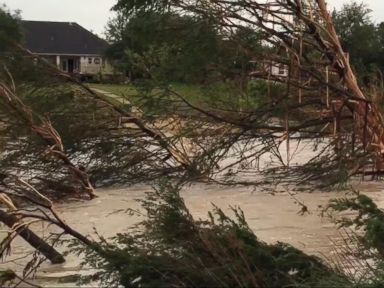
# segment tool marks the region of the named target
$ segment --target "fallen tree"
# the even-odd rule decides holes
[[[21,218],[17,215],[18,209],[13,202],[11,198],[4,193],[0,193],[0,203],[7,208],[7,211],[0,210],[0,221],[10,228],[8,235],[0,243],[0,255],[4,255],[12,241],[15,236],[19,235],[34,248],[47,258],[52,264],[59,264],[65,262],[65,258],[43,239],[30,230],[28,226],[24,223],[23,223]]]
[[[38,115],[25,105],[20,98],[16,95],[16,91],[12,91],[6,84],[0,82],[0,95],[9,110],[10,108],[17,115],[18,119],[22,120],[29,129],[40,137],[46,144],[46,149],[43,154],[48,157],[51,156],[61,161],[65,167],[69,170],[73,178],[80,183],[85,193],[92,199],[97,197],[93,187],[85,170],[73,164],[66,153],[60,136],[49,121]]]
[[[133,175],[145,174],[156,170],[158,178],[169,174],[183,177],[188,183],[203,175],[213,178],[214,173],[227,172],[233,167],[248,168],[246,164],[259,161],[263,156],[273,154],[279,161],[289,181],[297,181],[295,168],[290,161],[292,140],[320,140],[327,137],[330,143],[297,172],[307,175],[299,181],[323,179],[341,168],[345,168],[349,177],[370,164],[376,172],[381,167],[383,127],[381,112],[362,92],[356,81],[346,56],[341,49],[324,1],[272,1],[268,2],[242,1],[229,2],[220,0],[208,2],[173,1],[149,3],[120,0],[116,8],[129,13],[151,9],[174,9],[205,18],[229,33],[245,25],[261,31],[268,53],[261,55],[239,46],[257,59],[267,59],[268,63],[262,62],[252,76],[265,81],[269,101],[250,108],[227,111],[201,108],[167,86],[161,96],[168,100],[164,105],[168,105],[177,99],[197,113],[186,116],[185,126],[170,137],[152,127],[150,117],[138,118],[121,106],[91,91],[40,59],[35,66],[52,78],[72,84],[86,92],[85,99],[94,98],[109,108],[108,120],[117,114],[127,116],[141,133],[126,133],[119,148],[132,145],[128,151],[134,153],[137,148],[144,153],[136,158],[128,158],[126,165],[133,168]],[[218,209],[205,221],[194,221],[178,194],[178,189],[167,187],[150,195],[143,203],[150,219],[142,223],[141,230],[130,234],[119,234],[111,244],[104,239],[97,243],[73,229],[57,214],[51,201],[30,184],[26,192],[13,182],[6,192],[11,197],[18,197],[41,208],[37,213],[29,213],[20,209],[16,214],[23,219],[36,219],[56,226],[82,243],[79,248],[82,252],[86,246],[88,259],[98,268],[105,269],[95,275],[109,284],[130,286],[151,285],[168,285],[184,287],[194,285],[238,285],[260,287],[277,286],[320,287],[332,277],[339,286],[351,287],[351,281],[319,261],[285,245],[269,246],[259,241],[249,229],[240,211],[236,210],[237,221],[231,220]],[[60,141],[50,139],[57,133],[48,126],[39,126],[34,131],[54,146],[58,144],[61,153]],[[175,143],[184,138],[193,139],[194,151],[175,152]],[[270,68],[276,64],[285,66],[289,72],[286,77],[273,75]],[[108,126],[106,137],[119,138],[123,132],[114,126]],[[99,145],[96,137],[86,143],[95,149],[102,147],[102,153],[115,149]],[[273,98],[269,91],[277,83],[285,88],[282,93]],[[114,154],[113,161],[122,162],[118,156],[128,154],[126,149],[120,154]],[[284,158],[278,148],[285,143],[287,154]],[[239,158],[229,164],[221,162],[235,155]],[[254,184],[248,182],[228,181],[229,184]],[[20,49],[22,57],[32,57],[25,50]],[[31,190],[41,202],[29,197]],[[209,130],[216,130],[212,137],[206,137]],[[271,173],[275,180],[283,174]],[[86,124],[101,123],[87,119]],[[27,84],[23,77],[18,84]],[[6,92],[2,99],[8,101]],[[5,91],[15,91],[6,87]],[[336,175],[336,181],[342,180]]]
[[[11,230],[11,234],[15,233],[21,237],[29,244],[40,253],[53,264],[57,264],[64,263],[65,261],[64,257],[58,252],[54,249],[52,245],[49,244],[35,233],[28,228],[24,223],[20,222],[19,218],[11,213],[8,213],[4,211],[0,210],[0,221],[7,225]],[[2,254],[1,250],[0,254]]]
[[[250,77],[264,81],[268,87],[264,99],[268,99],[262,104],[229,111],[223,111],[214,107],[208,109],[191,102],[183,95],[167,87],[167,92],[198,112],[209,121],[219,124],[226,123],[230,128],[226,130],[237,133],[228,133],[228,141],[217,141],[211,148],[201,148],[212,153],[201,152],[198,157],[206,154],[223,159],[230,155],[220,152],[227,142],[229,146],[253,140],[267,143],[263,153],[257,153],[258,145],[254,145],[255,157],[244,157],[244,150],[237,146],[239,163],[256,162],[266,153],[275,153],[283,174],[289,167],[291,176],[297,172],[303,176],[294,177],[293,182],[304,182],[314,178],[311,167],[316,166],[325,179],[329,178],[329,170],[337,175],[341,162],[346,164],[342,170],[348,177],[371,169],[371,174],[380,173],[384,154],[383,131],[384,124],[380,107],[370,100],[375,96],[365,94],[359,86],[349,62],[348,56],[343,50],[324,0],[310,0],[306,1],[294,0],[260,1],[211,1],[207,3],[198,1],[150,1],[135,1],[119,0],[113,9],[127,18],[150,11],[161,13],[176,11],[204,19],[214,27],[220,27],[225,39],[235,39],[236,32],[246,29],[254,31],[262,44],[263,49],[257,49],[238,40],[238,49],[252,59],[256,66],[253,71],[247,71]],[[305,165],[292,165],[290,160],[295,148],[293,142],[308,139],[322,139],[326,137],[331,143],[326,150],[317,154]],[[279,96],[271,97],[271,90],[276,84],[284,88]],[[141,61],[147,63],[146,70],[157,64],[156,58],[152,64],[148,59],[149,55],[142,55]],[[286,156],[283,157],[276,147],[286,145]],[[241,99],[248,96],[246,90],[232,96]],[[275,71],[279,66],[285,72],[280,75]],[[237,134],[235,143],[230,135]],[[343,178],[336,175],[335,180]]]

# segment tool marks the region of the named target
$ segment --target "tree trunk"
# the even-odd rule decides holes
[[[22,226],[16,229],[17,233],[27,242],[33,247],[46,257],[53,264],[57,264],[64,263],[65,261],[64,257],[58,252],[50,245],[48,243],[33,232],[27,227]],[[9,227],[12,228],[19,222],[19,219],[14,215],[5,212],[0,209],[0,222],[2,222]]]

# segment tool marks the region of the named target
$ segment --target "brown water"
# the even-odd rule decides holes
[[[328,219],[320,217],[321,205],[325,205],[331,198],[344,196],[343,192],[317,193],[300,193],[293,196],[309,207],[310,214],[302,215],[298,214],[300,207],[288,192],[284,192],[273,195],[261,192],[256,192],[249,188],[224,187],[215,185],[196,184],[190,187],[185,188],[182,194],[193,215],[197,218],[205,218],[213,203],[230,213],[229,206],[240,206],[243,210],[250,226],[259,238],[269,243],[273,243],[277,241],[289,243],[310,254],[314,254],[323,257],[332,257],[334,243],[340,241],[340,233]],[[93,227],[97,227],[98,232],[106,237],[112,236],[117,232],[121,232],[124,227],[128,227],[137,222],[139,218],[130,216],[125,213],[112,213],[117,210],[131,208],[136,209],[140,207],[134,200],[143,196],[150,188],[145,186],[137,186],[126,188],[99,190],[100,197],[92,201],[76,202],[56,205],[66,222],[85,234],[93,234]],[[58,279],[64,279],[71,275],[89,272],[84,270],[79,271],[80,258],[69,255],[66,263],[58,265],[43,264],[37,276],[36,282],[46,287],[51,287],[54,283],[55,287],[73,287],[73,284],[57,284]],[[384,207],[383,184],[377,182],[356,183],[356,187],[376,200],[379,206]],[[13,246],[12,260],[21,257],[32,249],[21,239],[17,239]],[[2,263],[2,267],[14,268],[19,274],[27,259],[18,259],[18,261]],[[35,226],[34,230],[43,231],[47,227]]]
[[[319,217],[323,207],[330,199],[344,196],[343,192],[313,193],[307,193],[301,192],[292,196],[291,192],[287,191],[273,195],[245,187],[232,187],[203,184],[195,184],[184,189],[182,193],[187,205],[192,213],[196,218],[205,218],[213,203],[230,214],[229,206],[239,206],[244,212],[248,223],[258,237],[271,244],[278,241],[288,243],[308,253],[332,259],[334,251],[334,244],[341,242],[341,232],[326,218]],[[119,210],[134,209],[140,208],[135,199],[141,198],[151,187],[143,186],[134,186],[134,187],[114,189],[101,189],[97,191],[100,197],[91,201],[71,202],[57,205],[57,209],[68,224],[84,234],[93,234],[93,228],[96,227],[99,234],[109,237],[131,226],[139,220],[137,216],[130,216],[126,213],[113,213]],[[66,258],[66,263],[58,265],[43,264],[37,275],[36,282],[45,287],[74,287],[73,283],[59,285],[58,280],[68,279],[72,275],[89,273],[89,271],[81,270],[79,265],[82,260],[77,257],[69,254]],[[10,268],[21,274],[23,268],[30,256],[24,256],[33,251],[23,239],[16,239],[13,245],[12,254],[6,262],[0,263],[0,268]],[[354,183],[354,188],[372,197],[380,207],[384,207],[384,184],[379,182]],[[302,163],[309,160],[315,151],[310,147],[309,143],[301,142],[297,150],[297,157],[293,158],[291,163]],[[32,227],[34,231],[47,235],[53,227],[43,227],[37,224]],[[301,215],[297,212],[302,208],[296,203],[297,199],[309,208],[310,214]],[[263,161],[267,162],[272,160],[266,154]],[[281,145],[283,159],[285,143]],[[227,164],[235,159],[226,159]],[[0,241],[3,233],[0,226]],[[12,259],[16,261],[9,262]]]

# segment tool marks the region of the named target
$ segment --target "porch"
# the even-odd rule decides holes
[[[56,66],[61,70],[68,73],[72,74],[76,74],[80,73],[81,69],[80,68],[80,56],[67,56],[57,55],[56,58]]]

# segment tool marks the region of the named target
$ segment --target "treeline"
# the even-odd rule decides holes
[[[175,12],[169,12],[150,10],[132,14],[128,14],[116,6],[117,16],[108,22],[106,34],[111,45],[107,52],[107,56],[111,59],[115,65],[127,74],[132,79],[143,78],[156,75],[160,80],[190,83],[204,83],[229,79],[241,79],[257,68],[260,59],[253,59],[250,55],[249,51],[272,49],[267,36],[254,27],[237,26],[235,22],[232,27],[224,29],[209,19],[194,15],[182,15]],[[381,75],[384,68],[384,23],[375,23],[371,17],[371,11],[365,3],[352,2],[344,5],[340,10],[334,10],[332,14],[336,28],[345,51],[349,53],[352,64],[362,84],[368,85],[373,76]]]
[[[346,4],[338,11],[333,11],[333,17],[335,26],[345,51],[349,53],[351,63],[356,71],[363,84],[368,85],[371,77],[378,74],[381,75],[382,71],[384,71],[384,22],[376,23],[371,19],[371,10],[369,9],[367,4],[362,3],[352,2],[353,3]]]
[[[117,17],[108,23],[106,33],[111,45],[107,52],[108,56],[118,68],[126,72],[130,79],[150,77],[154,77],[160,80],[190,83],[206,83],[212,81],[245,77],[252,67],[251,59],[246,50],[262,49],[262,35],[253,29],[245,27],[236,28],[236,33],[229,33],[216,25],[208,19],[190,15],[180,15],[174,12],[161,13],[154,11],[144,11],[128,17],[124,12],[119,11]]]
[[[23,38],[23,33],[21,27],[18,22],[20,18],[20,14],[19,11],[11,11],[4,5],[0,5],[0,49],[1,56],[5,56],[5,52],[9,51],[10,47],[9,43],[12,41],[21,43]]]

